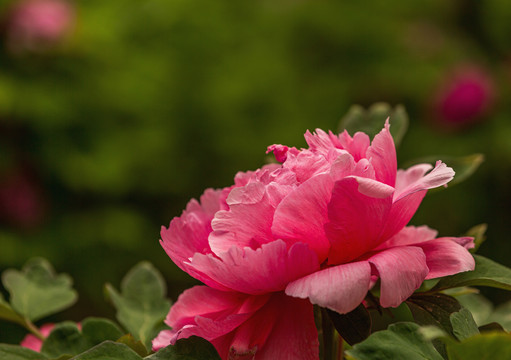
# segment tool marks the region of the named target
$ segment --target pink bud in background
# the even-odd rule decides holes
[[[25,338],[21,341],[20,346],[25,347],[37,352],[40,352],[42,345],[42,340],[41,340],[34,335],[30,334],[29,334],[25,336]],[[42,326],[40,329],[41,334],[45,337],[49,335],[52,330],[54,326],[54,324],[50,323]]]
[[[13,224],[22,228],[32,228],[40,224],[44,215],[45,203],[39,187],[35,178],[29,171],[22,169],[12,169],[0,176],[0,220]]]
[[[74,22],[74,10],[72,6],[68,1],[62,0],[27,0],[19,2],[13,7],[7,20],[6,33],[6,39],[8,47],[14,52],[17,53],[24,51],[35,51],[44,50],[59,43],[70,31]]]
[[[494,101],[495,95],[495,88],[492,79],[482,68],[473,67],[463,67],[446,77],[437,90],[434,102],[434,110],[436,121],[445,126],[457,128],[472,124],[480,120],[487,113]]]

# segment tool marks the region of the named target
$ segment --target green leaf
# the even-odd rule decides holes
[[[158,352],[144,359],[148,360],[221,360],[215,348],[207,341],[201,338],[194,336],[190,337],[190,338],[178,340],[175,345],[171,345],[158,351]]]
[[[151,342],[155,327],[159,325],[166,316],[170,308],[170,301],[165,299],[166,293],[166,288],[165,283],[160,273],[148,262],[141,262],[128,272],[121,284],[121,295],[110,284],[106,284],[106,291],[117,310],[116,316],[119,321],[136,339],[141,341],[147,348],[151,348]]]
[[[345,116],[341,120],[338,128],[339,132],[346,130],[352,135],[358,131],[364,132],[372,138],[381,131],[387,118],[390,118],[390,130],[397,147],[405,134],[408,127],[408,116],[404,107],[401,104],[393,108],[387,103],[375,103],[367,110],[358,105],[353,105]]]
[[[371,334],[371,318],[368,311],[364,305],[360,304],[356,309],[346,314],[340,314],[334,311],[327,309],[327,312],[336,330],[348,344],[353,345],[366,339]]]
[[[115,341],[124,335],[123,331],[114,323],[108,319],[92,317],[90,317],[83,320],[81,324],[82,326],[82,334],[90,345],[90,347],[97,345],[104,341],[108,340]]]
[[[6,302],[1,293],[0,294],[0,319],[6,320],[11,322],[18,323],[23,325],[25,322],[24,318],[14,311],[10,305]]]
[[[48,358],[42,354],[36,352],[26,348],[16,345],[0,344],[0,359],[5,360],[48,360]]]
[[[511,331],[511,301],[505,303],[498,306],[493,313],[489,316],[488,321],[489,322],[496,322],[500,324],[506,331]]]
[[[475,261],[475,270],[454,275],[442,278],[432,290],[436,291],[451,288],[465,286],[488,286],[507,290],[511,290],[511,269],[508,268],[482,256],[478,255],[474,255]]]
[[[30,320],[34,321],[65,309],[75,303],[77,299],[77,293],[72,288],[72,279],[66,274],[55,274],[54,269],[45,259],[37,258],[28,261],[23,268],[21,272],[13,269],[6,270],[2,275],[2,280],[4,285],[11,295],[10,302],[13,309]]]
[[[51,357],[70,355],[76,355],[85,351],[107,340],[115,341],[121,337],[123,333],[116,324],[107,319],[99,318],[86,318],[82,323],[82,328],[81,332],[76,324],[72,322],[64,322],[56,325],[50,334],[44,342],[41,351],[45,354]]]
[[[123,344],[117,343],[110,341],[106,341],[73,358],[73,360],[141,360],[144,359],[127,346]]]
[[[479,334],[478,328],[469,310],[464,308],[457,312],[450,315],[450,320],[452,325],[453,331],[454,336],[459,340],[464,340],[473,336]]]
[[[352,349],[347,351],[347,354],[358,360],[422,360],[426,359],[431,360],[443,360],[442,356],[437,352],[432,343],[424,339],[419,331],[420,327],[416,324],[407,322],[393,324],[386,330],[375,332],[369,338],[363,342],[355,345]]]
[[[465,236],[473,237],[474,239],[474,248],[470,249],[470,252],[473,253],[477,252],[477,251],[481,245],[486,239],[487,224],[483,223],[475,226],[470,229],[466,232]]]
[[[455,171],[455,178],[447,184],[452,186],[462,182],[472,175],[477,170],[484,160],[484,155],[480,154],[474,154],[466,156],[459,157],[449,156],[430,156],[419,158],[407,163],[405,167],[406,168],[414,164],[425,163],[435,164],[437,160],[441,160]],[[438,191],[445,188],[443,186],[429,191]]]
[[[148,355],[148,352],[145,346],[141,341],[137,340],[130,334],[126,334],[118,339],[117,342],[120,343],[127,345],[139,355],[143,357]]]
[[[440,293],[430,294],[422,293],[418,293],[411,296],[406,302],[406,303],[410,310],[415,321],[420,325],[433,325],[438,327],[450,335],[454,335],[450,318],[451,314],[460,311],[462,307],[457,300],[450,296]]]
[[[507,333],[498,332],[494,333],[485,333],[473,336],[459,343],[446,343],[447,353],[450,360],[484,360],[507,359],[511,359],[511,335]]]
[[[90,344],[87,340],[81,333],[76,324],[72,322],[67,321],[56,325],[43,343],[41,350],[41,352],[49,357],[54,358],[64,355],[76,355],[90,348]]]
[[[461,305],[469,310],[472,314],[473,318],[477,325],[482,325],[488,323],[488,320],[493,311],[493,306],[491,302],[483,296],[479,294],[475,293],[469,293],[471,294],[466,294],[455,296],[458,301]]]

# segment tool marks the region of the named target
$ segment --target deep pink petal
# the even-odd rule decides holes
[[[422,283],[428,274],[429,270],[426,261],[426,257],[422,249],[418,247],[406,246],[402,247],[394,247],[375,254],[367,260],[375,266],[381,281],[381,289],[380,304],[384,307],[397,307],[415,291]]]
[[[340,313],[346,313],[357,307],[363,300],[370,286],[371,272],[370,264],[366,261],[359,261],[332,267],[316,272],[290,283],[286,288],[286,294],[292,296],[300,298],[307,298],[314,304],[331,309]]]
[[[266,304],[271,295],[253,296],[232,292],[220,291],[204,286],[196,286],[187,290],[179,297],[177,302],[173,305],[165,321],[167,325],[171,326],[172,330],[164,331],[153,343],[153,348],[158,348],[173,344],[179,339],[196,335],[210,341],[220,338],[230,333],[248,319],[257,311]]]
[[[328,240],[325,235],[324,226],[328,221],[327,208],[333,186],[333,182],[331,178],[328,174],[320,174],[306,181],[285,197],[277,207],[275,211],[272,227],[272,231],[274,238],[283,240],[289,244],[300,242],[308,244],[311,249],[317,253],[320,263],[324,260],[328,253],[330,245]]]
[[[232,246],[257,248],[262,244],[272,241],[271,226],[273,219],[274,208],[268,199],[265,185],[259,182],[252,182],[243,187],[234,188],[227,199],[230,210],[222,211],[217,212],[211,223],[213,231],[209,236],[209,243],[213,252],[219,255],[229,250]]]
[[[206,286],[196,286],[186,290],[179,296],[178,300],[171,308],[166,319],[166,323],[173,328],[180,328],[194,323],[194,319],[197,315],[214,319],[222,318],[231,314],[242,314],[251,313],[255,311],[264,304],[264,299],[260,297],[250,297],[245,294],[234,292],[222,291],[216,290]],[[253,300],[259,301],[254,303]]]
[[[355,161],[359,161],[361,159],[366,157],[366,153],[368,148],[370,144],[370,139],[368,135],[362,132],[358,132],[354,134],[353,138],[349,135],[346,130],[339,135],[339,140],[342,145],[342,148],[346,150],[354,157]]]
[[[427,164],[421,164],[413,167],[400,175],[400,176],[406,178],[399,181],[399,189],[396,185],[396,192],[394,196],[394,201],[398,201],[403,198],[419,191],[430,189],[444,185],[453,179],[455,173],[452,168],[449,167],[440,161],[437,161],[435,168],[425,175],[417,178],[418,173],[419,174],[427,168]],[[415,177],[416,181],[410,181]]]
[[[316,129],[314,134],[307,130],[304,136],[306,141],[309,146],[310,151],[321,154],[325,156],[331,149],[335,148],[342,149],[342,146],[338,138],[331,133],[327,133],[321,129]]]
[[[283,290],[289,282],[306,275],[319,269],[317,255],[305,244],[297,243],[288,248],[282,240],[279,240],[266,244],[255,250],[248,248],[241,249],[233,246],[227,253],[223,253],[219,258],[212,255],[196,254],[192,259],[189,266],[227,288],[247,294],[261,294]]]
[[[233,340],[232,353],[236,353],[236,349],[252,349],[256,348],[255,359],[304,360],[319,360],[319,345],[318,336],[314,320],[313,307],[308,301],[286,296],[282,293],[276,293],[265,307],[260,310],[248,321],[237,330]]]
[[[395,235],[385,242],[379,246],[374,250],[379,250],[399,246],[404,246],[416,244],[435,239],[437,235],[437,231],[430,228],[426,226],[421,226],[417,227],[413,226],[407,226]]]
[[[162,226],[161,235],[162,240],[160,242],[165,251],[178,267],[186,271],[185,266],[182,264],[196,253],[212,253],[208,241],[208,237],[211,231],[211,221],[216,212],[227,207],[225,202],[226,194],[226,190],[217,190],[207,189],[201,197],[200,203],[194,199],[189,202],[186,209],[180,217],[177,217],[172,220],[168,229]]]
[[[370,147],[367,150],[366,156],[374,167],[376,179],[377,180],[393,187],[395,186],[397,169],[397,161],[395,147],[393,139],[390,133],[390,126],[387,119],[384,129],[374,137]]]
[[[329,223],[325,224],[325,232],[331,244],[331,248],[328,258],[329,265],[343,263],[353,260],[379,245],[382,240],[381,235],[383,227],[388,220],[388,216],[391,208],[392,197],[380,198],[370,197],[359,192],[359,184],[356,178],[349,177],[336,182],[328,208]]]
[[[413,193],[397,201],[392,204],[388,218],[390,220],[385,225],[384,230],[382,235],[382,239],[388,240],[402,230],[407,225],[414,215],[422,201],[427,191],[423,190],[418,192]]]
[[[425,279],[429,279],[456,274],[462,272],[474,270],[475,264],[474,259],[467,249],[461,245],[453,238],[438,238],[419,245],[423,250],[426,256],[427,265],[429,269],[429,273]]]

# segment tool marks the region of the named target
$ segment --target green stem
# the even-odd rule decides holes
[[[43,341],[45,340],[45,337],[33,323],[27,318],[25,318],[24,321],[24,327],[28,330],[35,336],[39,339]]]
[[[321,308],[321,322],[323,342],[323,360],[335,360],[334,356],[335,356],[334,346],[335,344],[333,337],[334,333],[333,325],[327,312],[325,308]]]

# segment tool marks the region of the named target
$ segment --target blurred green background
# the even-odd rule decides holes
[[[159,245],[159,229],[180,213],[190,198],[199,196],[205,188],[230,186],[235,172],[258,168],[267,161],[266,146],[277,143],[303,147],[305,129],[334,129],[352,104],[367,106],[378,101],[405,105],[410,117],[410,128],[397,154],[400,164],[421,156],[485,154],[486,161],[472,178],[449,189],[428,195],[412,222],[437,228],[441,235],[460,235],[474,225],[488,222],[488,239],[479,253],[511,266],[511,185],[511,2],[504,0],[413,1],[293,0],[94,0],[67,2],[55,16],[47,7],[44,22],[32,11],[20,11],[20,7],[47,0],[16,1],[4,0],[0,2],[0,269],[19,267],[32,256],[46,256],[58,270],[72,275],[80,295],[79,303],[61,316],[77,321],[87,315],[105,315],[112,311],[103,298],[102,285],[108,281],[117,286],[124,273],[141,259],[151,260],[167,279],[171,298],[195,282],[175,267]],[[0,323],[0,342],[12,338],[12,328]],[[505,300],[505,293],[490,294],[497,303]]]

